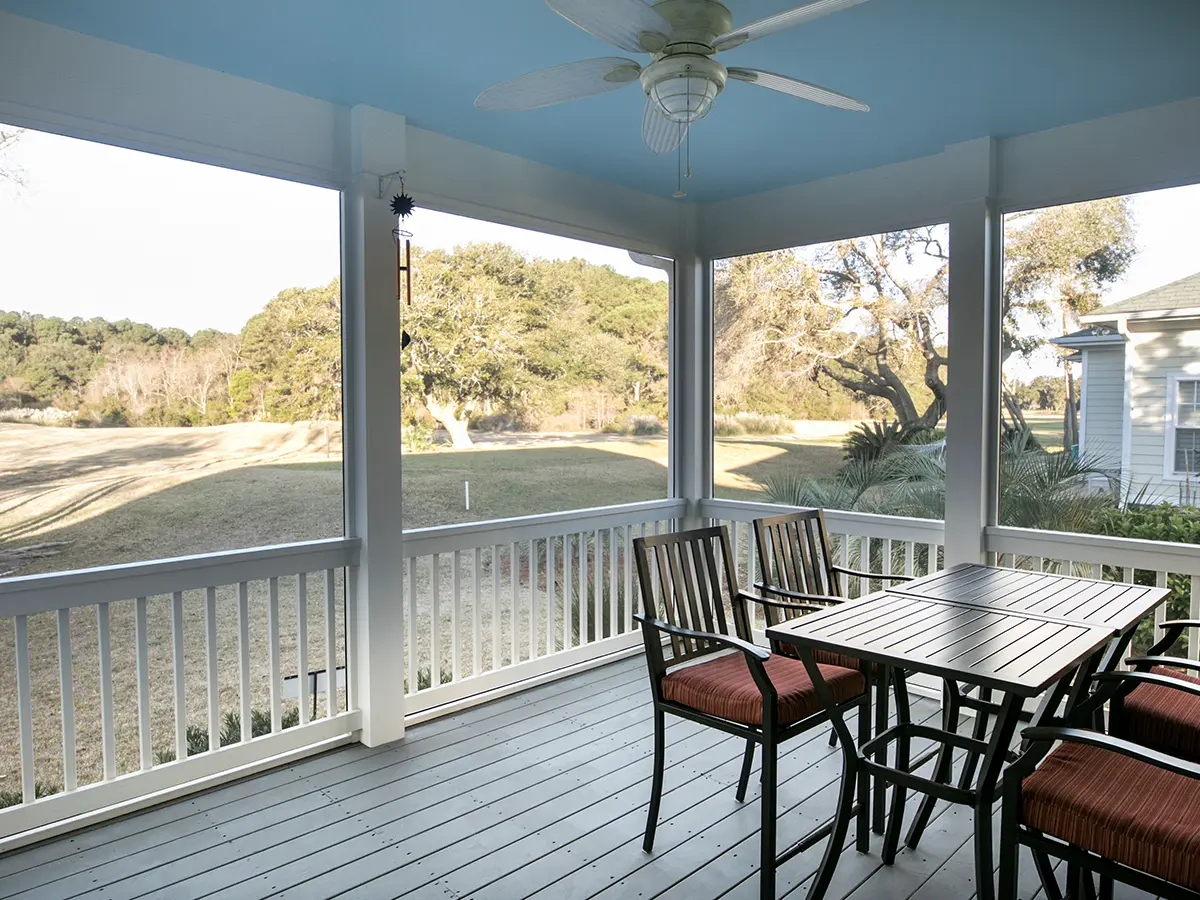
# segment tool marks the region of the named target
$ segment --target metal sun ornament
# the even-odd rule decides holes
[[[405,192],[402,184],[402,192],[394,196],[391,202],[391,210],[393,214],[399,217],[403,220],[412,214],[415,209],[415,203],[412,197]]]

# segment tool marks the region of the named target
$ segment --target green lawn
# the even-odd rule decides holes
[[[1034,436],[1047,451],[1058,451],[1062,449],[1063,426],[1063,414],[1059,412],[1025,412],[1025,418]]]

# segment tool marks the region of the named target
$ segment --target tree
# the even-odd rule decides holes
[[[0,127],[0,181],[7,181],[19,188],[25,186],[25,179],[24,172],[21,167],[11,160],[11,152],[13,148],[27,131],[21,128]]]
[[[404,326],[413,339],[404,353],[404,383],[408,393],[417,392],[429,413],[447,430],[456,449],[473,446],[467,428],[469,415],[484,401],[509,402],[519,390],[516,317],[512,302],[512,284],[487,270],[484,247],[470,248],[478,264],[457,265],[461,251],[452,257],[439,250],[415,256],[414,305],[405,309]],[[502,263],[513,262],[504,254],[497,254]]]

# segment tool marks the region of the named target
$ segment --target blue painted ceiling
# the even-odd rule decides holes
[[[871,0],[852,9],[720,54],[726,65],[763,68],[822,84],[867,101],[873,110],[865,115],[827,108],[732,80],[709,117],[693,129],[690,201],[722,199],[936,153],[949,144],[984,136],[1007,137],[1200,95],[1200,3],[1195,0]],[[474,97],[489,84],[549,65],[623,53],[578,29],[536,0],[115,0],[0,0],[1,10],[345,105],[365,104],[405,114],[414,125],[653,194],[669,196],[675,188],[675,158],[653,156],[640,142],[642,97],[637,86],[595,98],[524,113],[486,113],[473,109]],[[795,0],[725,0],[739,24],[794,6]]]

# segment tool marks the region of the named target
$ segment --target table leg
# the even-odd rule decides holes
[[[1024,699],[1014,694],[1005,694],[981,766],[977,785],[974,812],[975,833],[974,838],[976,889],[977,900],[995,900],[994,860],[992,843],[992,819],[993,797],[1007,753],[1007,749],[1015,732]]]

